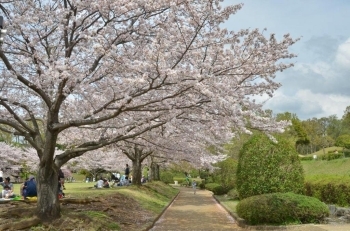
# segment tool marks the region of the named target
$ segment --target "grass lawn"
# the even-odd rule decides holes
[[[61,200],[61,218],[50,224],[45,225],[36,222],[29,229],[34,231],[45,230],[66,230],[67,227],[73,227],[77,230],[126,230],[131,231],[146,230],[163,210],[177,194],[179,190],[163,183],[155,181],[147,183],[140,187],[134,186],[119,186],[112,188],[94,189],[94,182],[86,183],[81,182],[65,183],[66,190],[64,191],[67,197]],[[12,230],[28,229],[16,227],[22,219],[33,220],[36,213],[36,203],[16,201],[10,203],[17,203],[21,205],[20,207],[14,206],[0,208],[0,230],[2,224],[10,224],[17,228]],[[19,194],[19,184],[15,184],[15,192]],[[5,214],[18,214],[18,215],[9,216]]]
[[[350,176],[350,158],[340,158],[342,159],[329,160],[331,161],[323,160],[319,160],[303,161],[301,162],[305,173],[306,178],[315,176],[316,175],[324,175],[345,176]]]

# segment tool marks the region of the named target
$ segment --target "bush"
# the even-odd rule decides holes
[[[329,210],[327,205],[315,198],[291,193],[273,193],[271,194],[267,194],[250,197],[239,202],[236,208],[237,214],[251,225],[264,224],[280,225],[302,223],[321,223],[325,217],[329,216]]]
[[[310,196],[317,198],[323,202],[327,204],[334,204],[340,206],[350,206],[350,176],[327,176],[321,175],[323,176],[314,176],[313,178],[309,178],[305,183],[305,195]]]
[[[213,174],[212,174],[214,182],[220,184],[224,189],[227,193],[230,189],[235,188],[236,182],[237,165],[237,161],[232,158],[228,158],[225,160],[217,163],[214,165],[220,169],[215,170]]]
[[[350,157],[350,150],[344,150],[344,156],[348,158]]]
[[[172,173],[168,171],[163,171],[165,172],[161,172],[160,176],[160,180],[165,183],[167,184],[171,184],[174,183],[173,176],[173,174]]]
[[[300,157],[298,158],[302,161],[309,161],[314,160],[313,156],[305,156],[304,157]]]
[[[304,181],[303,168],[297,153],[293,144],[285,139],[277,137],[278,143],[274,143],[265,134],[256,134],[249,141],[245,143],[240,151],[239,160],[237,170],[237,188],[241,200],[251,196],[269,193],[283,192],[303,193]]]
[[[201,189],[205,189],[205,183],[203,182],[202,181],[199,185],[200,190]]]
[[[239,198],[239,194],[237,190],[235,189],[231,189],[227,194],[228,198],[232,200],[238,200]]]
[[[199,174],[200,178],[202,179],[206,179],[210,176],[209,171],[210,170],[201,170]]]
[[[341,152],[337,153],[329,153],[321,156],[321,159],[324,160],[329,160],[327,161],[337,159],[344,158],[344,154]]]
[[[220,185],[216,183],[207,183],[209,184],[205,184],[205,189],[206,189],[213,192],[215,196],[216,195],[222,195],[226,193],[223,187]]]

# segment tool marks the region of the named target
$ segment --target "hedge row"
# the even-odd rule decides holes
[[[206,189],[213,192],[214,195],[222,195],[228,192],[219,184],[215,183],[207,183],[209,184],[205,184],[205,189]]]
[[[340,159],[346,157],[350,157],[341,152],[338,153],[329,153],[322,155],[317,156],[317,159],[320,160],[328,160],[328,161],[336,159]],[[300,157],[298,158],[302,161],[307,161],[314,160],[313,156],[305,156],[304,157]]]
[[[305,195],[310,196],[317,198],[327,204],[335,204],[339,206],[350,206],[350,176],[320,176],[319,177],[315,177],[311,179],[307,179],[304,185],[305,191]]]

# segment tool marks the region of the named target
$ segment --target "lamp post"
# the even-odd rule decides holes
[[[3,16],[0,16],[0,45],[3,43],[4,37],[7,32],[6,28],[5,30],[4,27],[4,21]]]

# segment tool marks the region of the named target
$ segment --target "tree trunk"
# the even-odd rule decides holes
[[[135,153],[134,154],[134,158],[132,161],[133,166],[132,173],[132,184],[134,185],[141,186],[142,168],[141,164],[143,159],[141,158],[142,152],[141,150],[136,149]]]
[[[40,163],[37,178],[37,194],[38,192],[37,210],[38,216],[40,220],[46,222],[50,222],[60,217],[60,205],[58,197],[58,170],[52,168],[51,165],[41,165]]]
[[[160,180],[159,171],[159,165],[153,162],[151,164],[151,180]]]

